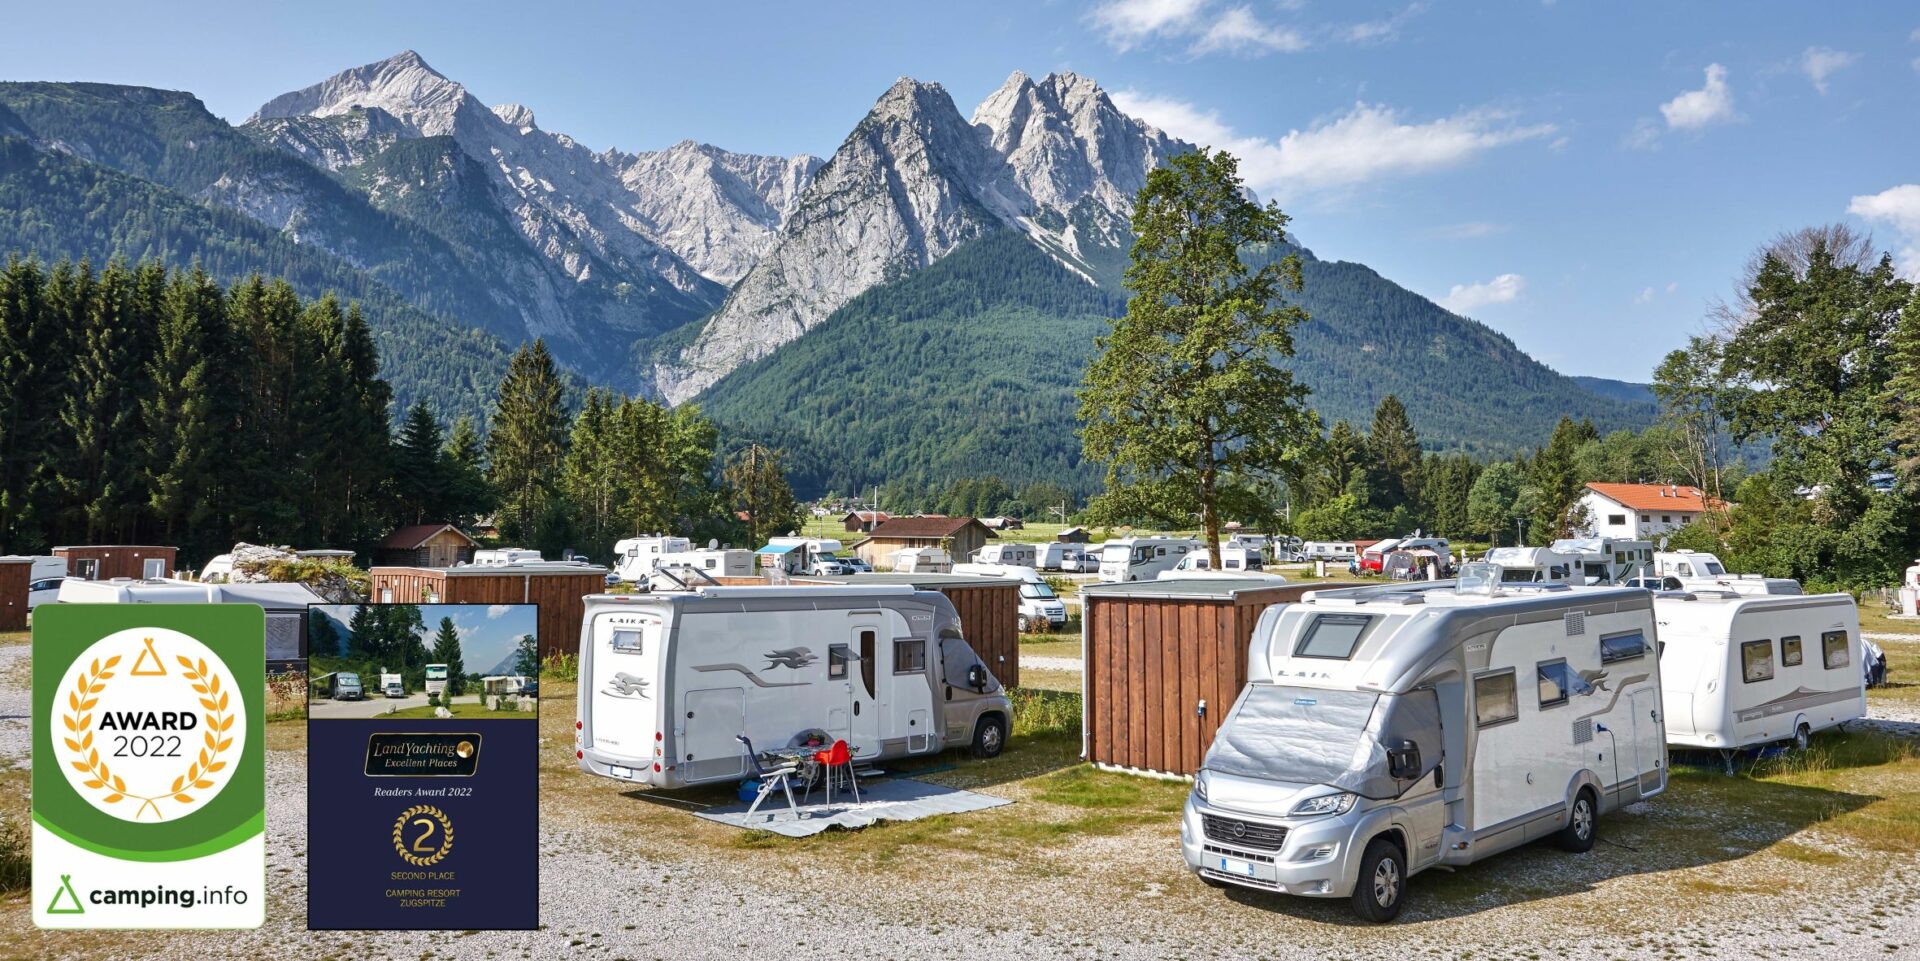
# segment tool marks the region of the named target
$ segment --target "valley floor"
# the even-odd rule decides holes
[[[1077,664],[1050,664],[1028,683],[1070,690],[1021,692],[1024,719],[1005,756],[982,763],[951,755],[920,764],[925,779],[1009,797],[1018,803],[994,810],[796,840],[745,833],[688,816],[686,807],[725,800],[715,791],[665,799],[580,773],[572,757],[573,685],[549,679],[542,704],[542,930],[531,932],[306,932],[305,724],[297,720],[269,724],[269,921],[252,932],[42,932],[31,926],[26,891],[0,897],[0,958],[611,958],[1316,958],[1366,957],[1648,959],[1757,957],[1920,958],[1920,722],[1902,685],[1872,699],[1885,731],[1826,736],[1809,756],[1766,764],[1729,779],[1712,767],[1678,767],[1668,794],[1602,822],[1602,845],[1583,857],[1533,845],[1462,871],[1418,876],[1403,920],[1386,928],[1357,925],[1342,904],[1213,891],[1186,874],[1178,856],[1176,817],[1186,785],[1095,771],[1078,762]],[[26,815],[29,749],[25,636],[0,634],[0,818],[17,825]],[[1897,683],[1911,684],[1920,644],[1895,642]],[[1045,658],[1076,662],[1056,637],[1036,641]]]

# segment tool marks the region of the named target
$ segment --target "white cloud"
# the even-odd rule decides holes
[[[1732,91],[1727,82],[1727,68],[1715,62],[1706,68],[1704,88],[1684,92],[1662,105],[1660,109],[1670,128],[1681,129],[1696,129],[1716,123],[1729,121],[1735,118]]]
[[[1423,123],[1404,122],[1393,108],[1359,101],[1345,114],[1275,138],[1240,134],[1213,112],[1183,101],[1125,90],[1112,95],[1121,110],[1195,144],[1228,150],[1241,160],[1241,172],[1251,187],[1263,193],[1295,193],[1455,167],[1492,148],[1551,135],[1556,130],[1551,124],[1517,125],[1509,113],[1487,109],[1471,110]]]
[[[1089,16],[1093,23],[1104,30],[1110,43],[1123,52],[1158,33],[1185,34],[1193,31],[1206,0],[1110,0],[1092,10]]]
[[[1632,149],[1645,150],[1658,150],[1661,131],[1659,123],[1651,119],[1642,117],[1635,126],[1623,139],[1622,145]]]
[[[1497,276],[1490,281],[1453,285],[1446,296],[1437,301],[1441,306],[1458,314],[1464,314],[1469,311],[1491,304],[1511,302],[1519,298],[1524,291],[1525,283],[1523,276],[1513,273],[1505,273]]]
[[[1342,31],[1343,38],[1350,42],[1363,44],[1389,41],[1397,38],[1401,27],[1414,17],[1424,11],[1426,3],[1422,0],[1409,5],[1398,13],[1382,19],[1351,24]]]
[[[1910,277],[1920,277],[1920,184],[1902,184],[1875,194],[1854,196],[1849,203],[1848,212],[1865,220],[1887,223],[1902,235],[1906,243],[1898,255],[1903,273]]]
[[[1433,229],[1429,233],[1433,236],[1445,239],[1472,239],[1484,237],[1504,232],[1508,229],[1508,225],[1481,221],[1469,221],[1456,224],[1447,225]]]
[[[1645,287],[1634,299],[1634,303],[1642,305],[1652,302],[1655,296],[1655,291],[1653,287]]]
[[[487,619],[492,620],[496,620],[505,616],[513,610],[512,605],[500,604],[487,606],[486,613]]]
[[[1827,80],[1834,73],[1857,62],[1859,55],[1855,53],[1839,51],[1823,46],[1808,47],[1801,57],[1801,68],[1818,92],[1823,95],[1828,92]]]
[[[1190,49],[1195,54],[1222,52],[1259,55],[1268,52],[1297,52],[1308,47],[1306,38],[1293,29],[1270,25],[1259,20],[1247,6],[1239,6],[1228,10],[1206,30]]]

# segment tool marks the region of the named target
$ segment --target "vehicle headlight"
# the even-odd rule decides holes
[[[1313,797],[1299,803],[1291,812],[1293,816],[1313,816],[1343,814],[1351,810],[1357,799],[1356,794],[1341,792]]]
[[[1203,769],[1197,774],[1192,792],[1203,801],[1207,799],[1210,779],[1209,772]]]

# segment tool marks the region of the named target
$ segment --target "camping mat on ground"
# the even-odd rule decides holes
[[[694,812],[698,817],[738,827],[769,831],[792,837],[806,837],[836,827],[860,829],[881,820],[909,821],[941,814],[983,810],[1012,803],[1012,800],[904,778],[894,778],[860,786],[861,802],[855,805],[850,791],[836,791],[832,806],[823,803],[821,790],[815,790],[812,803],[800,804],[797,819],[780,792],[768,797],[750,819],[745,813],[751,804],[741,803]]]

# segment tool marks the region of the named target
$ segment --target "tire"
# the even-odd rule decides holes
[[[1351,897],[1351,907],[1360,918],[1373,923],[1386,923],[1395,919],[1403,906],[1407,881],[1405,859],[1399,847],[1386,837],[1376,837],[1365,848],[1356,885]]]
[[[1797,727],[1792,741],[1793,749],[1796,753],[1806,753],[1811,747],[1811,732],[1809,726],[1803,723]]]
[[[989,715],[980,719],[976,727],[970,750],[971,756],[977,759],[988,759],[996,757],[1004,750],[1007,733],[1006,721],[998,715]]]
[[[1592,789],[1582,788],[1576,795],[1569,813],[1569,822],[1556,836],[1556,842],[1563,850],[1573,853],[1585,853],[1593,847],[1597,837],[1597,822],[1598,816],[1597,801]]]

